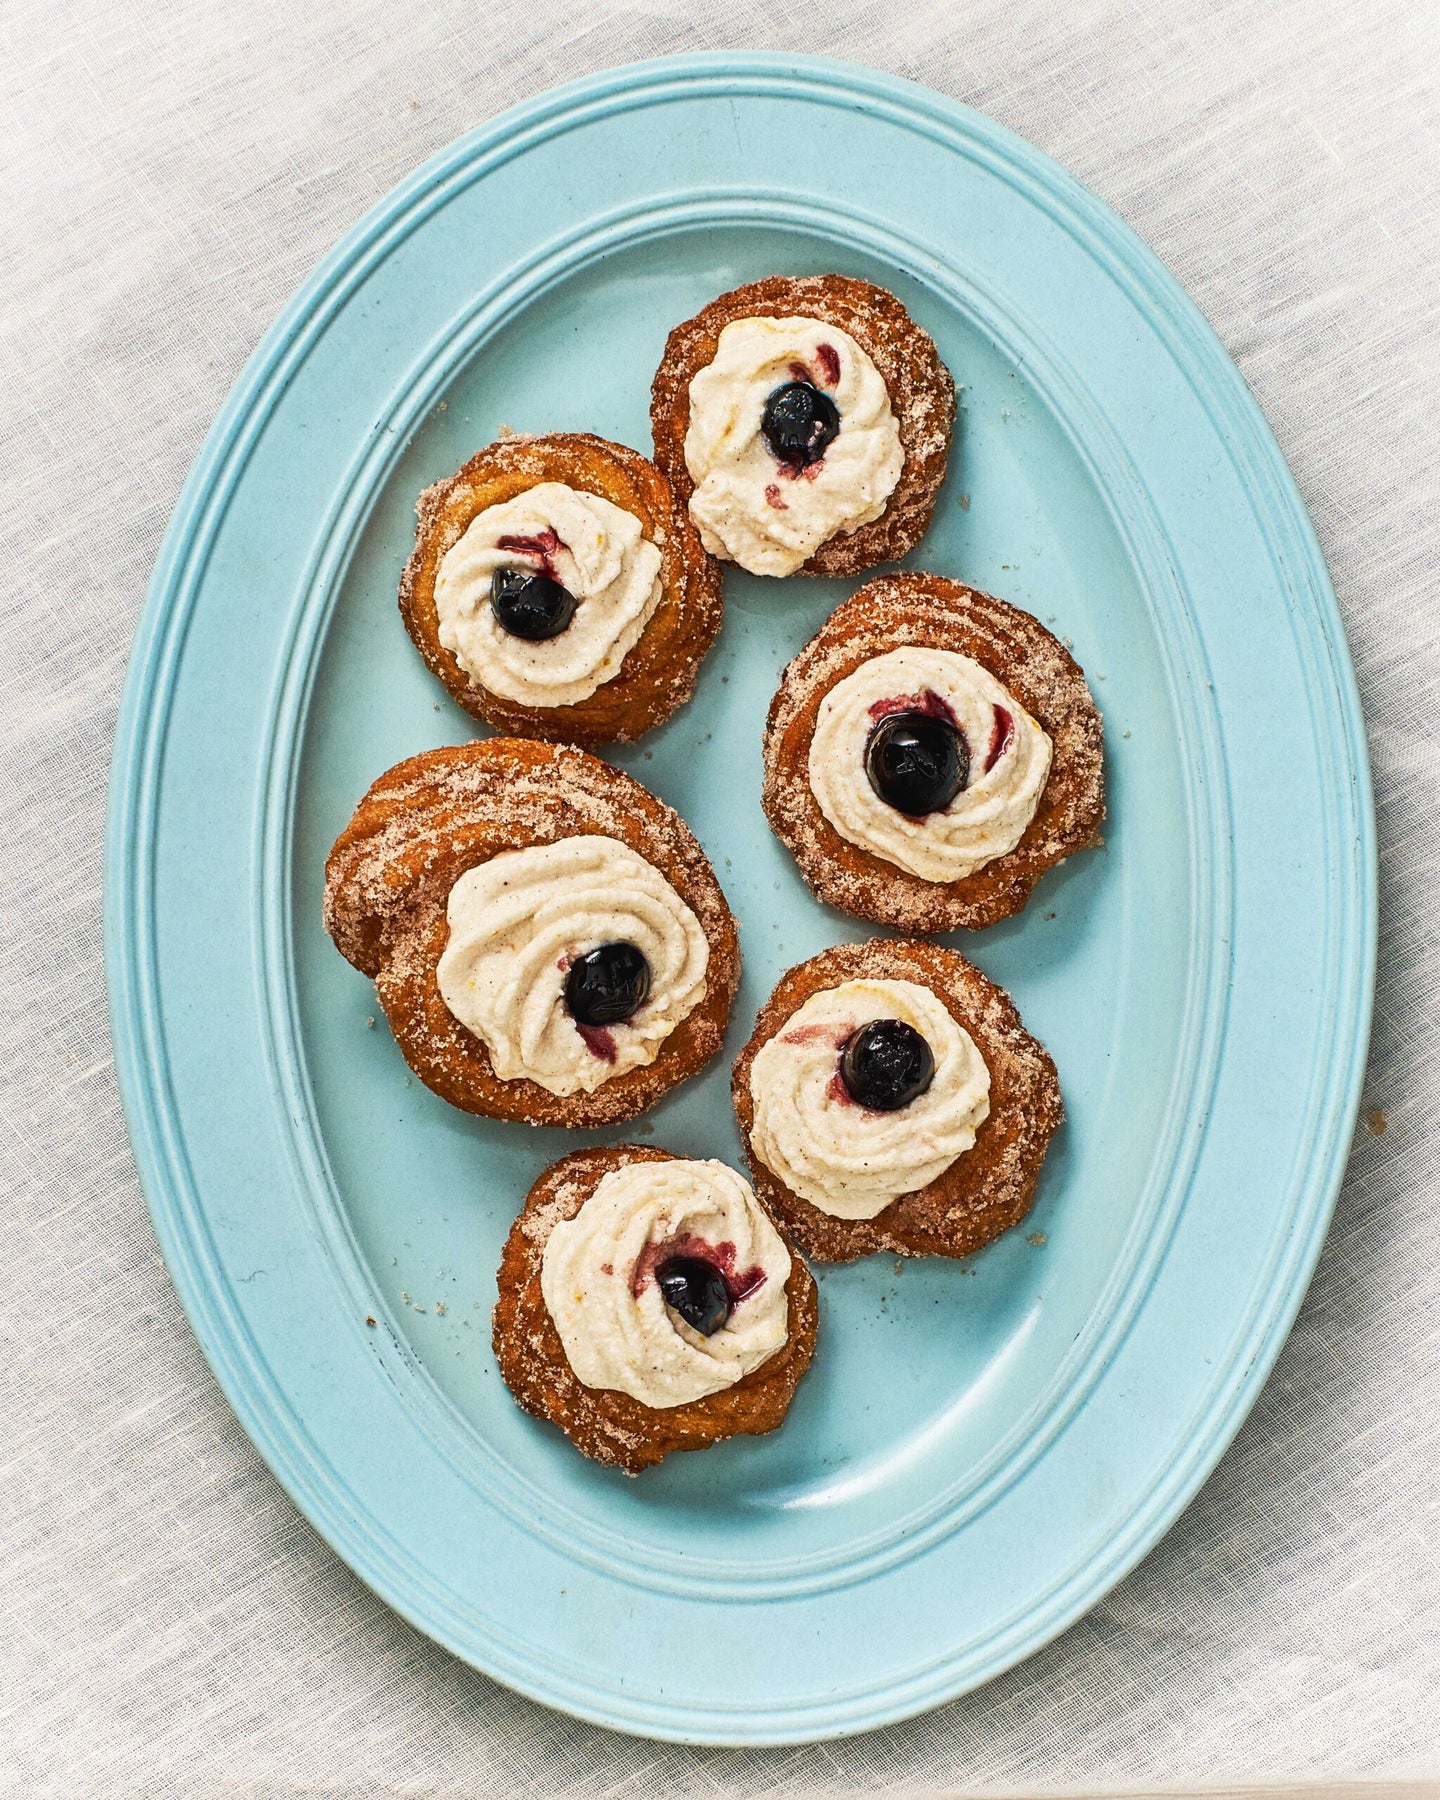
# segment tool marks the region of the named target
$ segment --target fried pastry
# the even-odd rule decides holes
[[[988,926],[1024,908],[1039,876],[1074,852],[1097,843],[1104,814],[1103,726],[1079,664],[1039,621],[1016,607],[941,576],[905,573],[874,579],[844,602],[786,668],[771,706],[765,730],[763,804],[767,817],[818,898],[856,915],[912,934]]]
[[[878,940],[826,950],[782,975],[733,1069],[732,1094],[757,1192],[808,1257],[845,1262],[870,1253],[967,1257],[1023,1218],[1029,1210],[1048,1143],[1064,1117],[1058,1081],[1050,1055],[1024,1028],[1010,997],[955,952],[923,941]]]
[[[907,554],[927,529],[945,471],[955,414],[955,386],[930,337],[890,292],[862,280],[833,275],[765,278],[720,296],[670,333],[652,389],[651,419],[656,458],[711,553],[760,575],[852,575]]]
[[[557,1425],[585,1455],[634,1475],[675,1450],[696,1450],[734,1434],[764,1434],[780,1426],[814,1351],[818,1309],[814,1279],[745,1181],[721,1162],[683,1160],[656,1148],[624,1145],[574,1153],[549,1168],[534,1185],[507,1240],[498,1277],[492,1339],[502,1375],[524,1410]]]
[[[587,433],[503,437],[419,497],[416,545],[403,574],[399,604],[407,630],[427,663],[461,707],[505,732],[592,746],[635,739],[671,715],[693,692],[700,663],[719,629],[722,607],[720,574],[663,475],[639,453]]]
[[[405,1061],[426,1085],[458,1108],[502,1119],[575,1127],[610,1125],[633,1117],[703,1066],[720,1047],[740,971],[736,926],[710,864],[681,818],[631,777],[577,748],[521,739],[493,739],[421,753],[395,766],[371,787],[326,861],[324,923],[343,956],[372,979]]]

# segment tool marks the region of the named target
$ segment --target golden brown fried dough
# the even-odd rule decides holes
[[[458,1108],[489,1116],[535,1124],[587,1127],[613,1124],[632,1118],[702,1067],[720,1049],[741,966],[735,923],[708,860],[680,816],[626,774],[579,749],[522,739],[495,739],[425,752],[399,763],[373,784],[329,855],[325,876],[324,924],[343,955],[376,983],[377,993],[406,1062],[426,1085]],[[704,999],[665,1038],[653,1062],[621,1072],[591,1092],[559,1097],[530,1079],[498,1079],[486,1046],[448,1011],[437,982],[437,966],[448,940],[447,901],[462,873],[498,854],[586,834],[613,837],[652,863],[696,914],[710,947]]]
[[[832,274],[800,277],[772,276],[725,293],[671,331],[652,388],[651,419],[656,462],[668,477],[680,504],[687,507],[694,489],[683,451],[690,420],[690,383],[715,357],[721,331],[732,322],[755,317],[808,317],[828,323],[848,333],[868,355],[884,381],[899,430],[905,462],[882,516],[850,533],[838,533],[816,549],[799,573],[831,576],[853,575],[908,554],[927,530],[946,467],[955,414],[955,386],[930,337],[890,292],[866,281]]]
[[[818,898],[851,914],[906,932],[927,934],[987,926],[1023,909],[1039,876],[1069,856],[1098,842],[1104,815],[1103,726],[1079,664],[1033,615],[943,576],[903,573],[874,579],[842,604],[786,668],[770,708],[765,731],[763,805],[772,827],[795,857],[804,878]],[[962,879],[944,884],[916,876],[841,836],[821,810],[809,780],[809,755],[820,705],[831,688],[872,659],[903,646],[923,646],[969,655],[1012,692],[1052,740],[1052,764],[1035,813],[1016,847]]]
[[[452,476],[423,491],[417,504],[416,544],[402,577],[399,606],[408,632],[432,671],[462,708],[504,732],[594,747],[613,740],[631,741],[672,715],[693,693],[700,663],[718,632],[723,612],[720,568],[705,551],[684,507],[659,469],[635,451],[586,433],[505,437],[482,450]],[[661,601],[615,675],[583,701],[556,707],[532,707],[491,692],[469,674],[440,641],[435,589],[440,562],[479,514],[544,482],[558,482],[600,497],[634,515],[661,552]]]
[[[625,1145],[573,1153],[546,1170],[532,1188],[508,1237],[498,1277],[499,1296],[493,1315],[493,1344],[503,1377],[524,1410],[558,1426],[584,1455],[634,1474],[676,1450],[696,1450],[736,1434],[765,1435],[782,1424],[795,1391],[813,1356],[818,1318],[816,1285],[802,1258],[794,1250],[787,1288],[789,1336],[782,1348],[732,1386],[696,1401],[669,1408],[653,1408],[620,1391],[587,1387],[575,1375],[547,1307],[541,1285],[542,1257],[551,1232],[559,1222],[573,1218],[606,1174],[631,1162],[675,1160],[658,1148]]]
[[[845,1261],[882,1251],[903,1255],[969,1256],[1022,1219],[1029,1211],[1048,1144],[1064,1117],[1055,1065],[1043,1046],[1026,1031],[1010,997],[954,951],[924,942],[876,939],[867,943],[834,947],[787,971],[760,1012],[753,1034],[733,1066],[732,1093],[756,1193],[807,1255],[818,1260]],[[756,1157],[751,1140],[755,1110],[749,1077],[756,1054],[812,995],[858,979],[910,981],[929,987],[974,1040],[990,1072],[990,1112],[978,1128],[975,1143],[927,1186],[894,1201],[871,1220],[835,1218],[793,1192]]]

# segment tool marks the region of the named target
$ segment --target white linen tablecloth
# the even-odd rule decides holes
[[[1437,987],[1437,392],[1440,388],[1440,9],[1424,0],[908,0],[588,0],[346,0],[310,7],[283,0],[30,0],[3,19],[3,600],[0,604],[0,1053],[5,1096],[0,1120],[0,1795],[9,1796],[613,1795],[1132,1787],[1440,1772],[1440,1590],[1436,1521],[1440,1322]],[[1382,850],[1383,944],[1367,1109],[1319,1274],[1281,1362],[1238,1441],[1175,1531],[1084,1623],[1004,1679],[930,1716],[850,1742],[786,1752],[697,1752],[645,1744],[567,1721],[459,1666],[374,1600],[296,1515],[230,1416],[195,1346],[154,1245],[117,1106],[102,987],[99,868],[107,755],[128,644],[166,517],[216,408],[277,309],[344,228],[418,161],[510,101],[607,65],[673,51],[734,46],[831,53],[914,77],[987,111],[1060,159],[1136,227],[1196,297],[1256,390],[1311,506],[1344,610],[1371,724]]]

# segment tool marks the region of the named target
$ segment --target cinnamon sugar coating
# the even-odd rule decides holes
[[[732,1094],[756,1193],[808,1256],[823,1261],[849,1261],[870,1254],[969,1256],[1022,1219],[1030,1209],[1047,1146],[1064,1117],[1055,1065],[1045,1048],[1025,1030],[1011,998],[956,952],[925,942],[876,939],[829,949],[784,973],[758,1017],[754,1032],[733,1066]],[[837,1219],[792,1192],[756,1157],[750,1140],[755,1116],[749,1076],[757,1052],[813,994],[855,979],[912,981],[929,986],[975,1042],[990,1071],[990,1114],[978,1128],[975,1144],[923,1189],[900,1197],[870,1220]]]
[[[638,452],[586,433],[505,437],[481,450],[454,475],[427,488],[417,502],[416,544],[400,581],[399,606],[407,630],[428,665],[456,701],[471,714],[505,732],[595,747],[610,741],[632,741],[673,714],[693,693],[699,666],[719,630],[722,614],[721,574],[664,475]],[[584,700],[565,706],[532,707],[494,693],[470,676],[440,640],[435,589],[440,562],[481,511],[515,498],[543,482],[558,482],[601,497],[635,516],[661,554],[661,600],[617,673]]]
[[[1099,842],[1104,813],[1103,727],[1082,669],[1061,643],[1033,615],[954,580],[923,573],[899,573],[874,579],[841,604],[785,670],[766,719],[762,802],[771,826],[796,858],[801,874],[818,898],[856,916],[907,932],[925,934],[988,926],[1023,909],[1039,876],[1072,854]],[[927,646],[972,657],[1014,694],[1052,740],[1052,763],[1036,812],[1015,848],[962,879],[944,884],[915,876],[844,838],[823,814],[809,783],[809,754],[821,701],[835,685],[871,659],[902,646]]]
[[[740,972],[738,937],[732,915],[705,854],[678,814],[628,775],[577,748],[523,739],[493,739],[421,753],[398,764],[373,784],[330,853],[325,872],[324,923],[340,952],[372,979],[405,1062],[428,1087],[460,1109],[502,1119],[575,1128],[610,1125],[632,1118],[702,1067],[720,1048]],[[499,853],[586,834],[614,837],[653,864],[697,915],[709,945],[706,995],[664,1040],[653,1062],[616,1075],[589,1094],[556,1096],[529,1079],[499,1080],[486,1047],[446,1007],[437,983],[437,966],[448,939],[446,906],[458,876]]]
[[[788,1338],[776,1353],[733,1385],[699,1400],[671,1408],[655,1409],[619,1391],[586,1387],[574,1373],[544,1299],[541,1283],[542,1258],[551,1233],[560,1222],[573,1218],[605,1175],[632,1162],[676,1160],[667,1152],[650,1147],[624,1145],[573,1153],[547,1169],[533,1186],[507,1240],[498,1276],[499,1297],[493,1315],[493,1344],[503,1378],[525,1411],[557,1425],[583,1454],[634,1475],[674,1451],[700,1449],[731,1435],[764,1435],[780,1426],[814,1351],[819,1311],[815,1283],[802,1258],[793,1251],[788,1287]]]
[[[745,318],[802,316],[817,319],[847,332],[870,357],[886,386],[905,455],[900,477],[881,516],[851,533],[839,533],[822,544],[797,572],[825,576],[853,575],[908,554],[928,528],[945,471],[955,416],[955,386],[932,341],[893,294],[869,282],[835,274],[799,277],[772,276],[725,293],[671,331],[652,388],[651,417],[656,463],[669,479],[679,504],[687,509],[694,487],[683,453],[690,417],[690,384],[696,374],[714,360],[723,328]]]

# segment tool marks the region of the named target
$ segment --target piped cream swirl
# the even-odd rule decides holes
[[[854,980],[812,995],[759,1050],[751,1067],[750,1088],[755,1111],[750,1141],[755,1156],[792,1191],[832,1217],[857,1220],[873,1218],[897,1198],[928,1185],[974,1145],[977,1130],[989,1114],[990,1072],[975,1042],[930,987],[904,980]],[[879,1019],[900,1019],[924,1036],[935,1061],[932,1080],[926,1092],[895,1112],[874,1112],[851,1101],[839,1077],[839,1057],[850,1036],[864,1025]]]
[[[571,705],[584,701],[617,673],[656,610],[661,597],[661,549],[644,535],[640,519],[604,498],[557,482],[545,482],[479,513],[440,561],[435,588],[439,640],[471,678],[502,698],[538,708]],[[552,639],[534,642],[511,635],[496,619],[490,602],[492,576],[502,567],[549,573],[580,602],[568,627]]]
[[[500,854],[459,876],[447,903],[448,940],[436,970],[440,993],[451,1014],[485,1043],[498,1078],[527,1077],[557,1096],[592,1092],[606,1080],[654,1060],[663,1042],[704,997],[710,945],[693,910],[663,875],[636,852],[609,836],[585,835]],[[649,997],[631,1019],[600,1030],[580,1031],[563,1003],[566,972],[576,955],[616,940],[634,943],[652,970]]]
[[[904,453],[885,383],[869,356],[850,335],[820,320],[797,317],[734,320],[720,332],[715,358],[691,379],[684,457],[695,488],[689,507],[706,549],[757,574],[783,576],[795,572],[829,537],[852,531],[881,516],[902,472]],[[769,394],[798,375],[827,392],[840,413],[839,431],[820,461],[797,473],[779,463],[761,433],[761,420]]]
[[[787,1342],[790,1253],[745,1180],[721,1162],[674,1160],[633,1162],[604,1175],[575,1216],[553,1228],[542,1255],[541,1290],[571,1367],[586,1387],[618,1390],[655,1409],[691,1403],[733,1385],[773,1356]],[[693,1329],[666,1304],[653,1275],[657,1266],[670,1254],[703,1255],[723,1271],[733,1298],[728,1322],[708,1338]]]
[[[1051,767],[1052,740],[1010,692],[976,660],[953,651],[908,645],[876,657],[834,685],[821,702],[809,753],[808,780],[822,813],[844,839],[917,877],[939,883],[961,880],[1016,847],[1035,814]],[[964,733],[971,761],[968,782],[945,810],[916,819],[891,808],[873,789],[865,771],[865,746],[885,711],[920,704],[927,691],[944,702]]]

